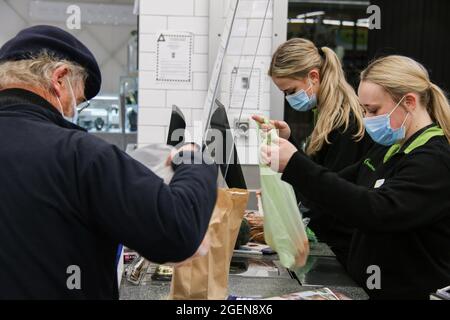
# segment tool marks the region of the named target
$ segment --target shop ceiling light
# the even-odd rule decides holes
[[[304,23],[309,24],[313,24],[317,22],[313,19],[289,19],[288,22],[291,23],[306,24]]]
[[[341,25],[341,21],[339,20],[324,19],[323,22],[323,24],[330,25],[340,26]]]
[[[357,22],[357,26],[360,27],[364,27],[368,28],[369,26],[369,19],[365,18],[367,19],[359,19]]]
[[[325,12],[323,11],[314,11],[316,12],[311,12],[297,15],[298,20],[299,19],[302,19],[312,17],[320,16],[325,15]]]
[[[342,24],[344,26],[353,26],[351,27],[355,26],[355,23],[352,21],[343,21]]]

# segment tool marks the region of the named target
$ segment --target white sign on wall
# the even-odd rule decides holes
[[[241,110],[242,108],[247,109],[259,109],[260,104],[261,90],[261,69],[243,68],[234,67],[231,73],[231,80],[229,93],[230,97],[230,108],[237,109]]]
[[[174,33],[161,33],[157,39],[156,80],[160,82],[166,82],[168,83],[173,82],[192,83],[192,66],[193,44],[193,36],[189,33]]]

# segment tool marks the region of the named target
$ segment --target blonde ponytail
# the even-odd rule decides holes
[[[273,57],[269,72],[269,76],[273,77],[301,79],[307,76],[309,72],[315,68],[319,70],[320,76],[320,88],[317,95],[319,107],[319,116],[311,137],[307,150],[307,155],[313,155],[320,151],[325,143],[330,143],[328,136],[333,130],[344,127],[344,131],[348,129],[351,121],[356,121],[357,131],[353,138],[358,142],[364,135],[364,130],[362,110],[360,106],[358,98],[352,87],[347,82],[339,59],[332,49],[325,47],[321,48],[322,54],[316,46],[309,40],[297,38],[289,40],[278,48]]]
[[[370,64],[361,74],[361,81],[368,81],[379,85],[387,91],[395,101],[398,101],[404,96],[409,93],[416,93],[420,98],[421,104],[426,107],[429,114],[433,121],[437,123],[443,130],[448,141],[450,142],[450,108],[448,100],[442,90],[436,85],[431,82],[427,71],[421,64],[414,60],[404,56],[393,55],[378,59]]]
[[[430,91],[431,91],[430,102],[429,113],[432,118],[439,126],[443,130],[446,137],[450,144],[450,107],[449,102],[447,98],[441,88],[431,82]]]
[[[324,141],[329,144],[328,136],[331,131],[344,126],[344,131],[347,130],[352,116],[357,125],[357,131],[355,135],[356,140],[362,139],[365,131],[363,123],[363,116],[358,97],[353,89],[346,80],[345,76],[341,63],[339,59],[333,50],[327,47],[322,47],[321,49],[325,56],[320,70],[321,78],[320,89],[318,99],[320,106],[320,112],[316,127],[311,137],[311,141],[307,151],[310,155],[317,152],[322,148]]]

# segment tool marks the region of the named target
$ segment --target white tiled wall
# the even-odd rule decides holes
[[[155,142],[165,142],[173,104],[177,105],[184,113],[188,127],[193,127],[193,118],[201,119],[202,110],[207,91],[208,84],[209,18],[209,0],[141,0],[140,7],[140,42],[139,102],[140,110],[139,117],[138,140],[139,146]],[[189,32],[193,34],[192,84],[179,84],[177,88],[167,88],[165,84],[157,83],[155,79],[156,40],[159,33],[167,30],[185,32]],[[161,134],[163,128],[165,134]]]
[[[192,127],[195,121],[202,121],[203,106],[209,84],[208,74],[209,62],[209,9],[210,3],[219,2],[223,3],[223,25],[230,5],[229,0],[141,0],[140,15],[140,81],[139,101],[140,109],[139,120],[138,141],[140,145],[151,143],[161,135],[161,127],[167,131],[172,105],[176,105],[182,110],[186,117],[188,127]],[[229,84],[231,80],[229,75],[234,66],[244,67],[251,67],[253,62],[261,28],[263,27],[262,36],[255,62],[255,66],[261,73],[261,79],[260,106],[248,109],[243,112],[249,115],[256,112],[268,114],[270,101],[270,79],[266,76],[270,63],[272,51],[272,30],[273,2],[270,4],[266,21],[263,23],[264,14],[267,4],[267,0],[240,0],[241,14],[236,18],[231,48],[237,48],[228,52],[229,59],[225,62],[222,83]],[[194,36],[192,83],[181,85],[177,88],[168,89],[155,81],[156,36],[164,30],[191,32]],[[231,124],[234,118],[233,110],[229,110]],[[227,84],[221,88],[226,96]],[[253,158],[244,162],[253,163],[257,160]],[[163,136],[159,142],[165,142],[167,136]],[[245,142],[243,141],[237,144],[242,146]],[[155,127],[155,135],[151,132]]]
[[[233,30],[227,55],[222,72],[221,87],[221,94],[220,99],[225,105],[229,105],[230,95],[236,95],[236,88],[239,84],[233,81],[231,76],[233,68],[252,69],[252,78],[256,75],[260,75],[259,105],[255,105],[248,95],[243,110],[241,114],[241,103],[237,108],[232,105],[228,112],[229,121],[232,125],[236,119],[247,120],[255,113],[269,116],[270,108],[270,79],[267,74],[270,64],[273,50],[272,43],[273,9],[273,0],[269,4],[267,0],[240,0],[239,6]],[[250,121],[253,128],[248,138],[237,137],[236,142],[239,158],[242,163],[247,164],[254,164],[258,163],[257,154],[258,154],[257,147],[258,142],[256,129],[254,124]],[[227,10],[230,0],[223,0],[223,15],[222,19],[226,19]],[[251,86],[256,86],[253,80]]]

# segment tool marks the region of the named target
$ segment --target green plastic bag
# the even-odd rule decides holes
[[[281,180],[281,174],[274,172],[271,168],[264,164],[260,164],[261,188],[262,203],[264,214],[264,234],[266,243],[277,252],[281,263],[284,267],[289,268],[301,267],[305,265],[309,252],[309,244],[301,214],[297,204],[295,194],[291,185]],[[263,143],[270,145],[273,139],[277,134],[275,129],[268,132],[259,131]]]

